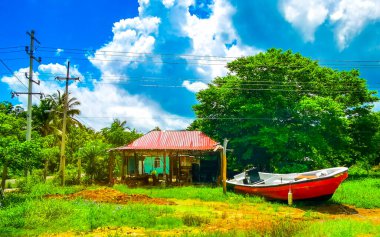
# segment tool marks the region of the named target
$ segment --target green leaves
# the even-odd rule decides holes
[[[242,57],[228,64],[229,75],[215,79],[208,89],[200,91],[197,95],[200,104],[193,106],[198,119],[191,125],[220,141],[225,137],[231,139],[230,148],[234,149],[234,156],[245,165],[251,164],[264,166],[268,169],[298,164],[307,165],[311,168],[317,168],[336,165],[350,165],[354,161],[351,146],[355,140],[351,131],[358,129],[352,126],[352,115],[360,117],[371,113],[371,103],[378,100],[374,93],[368,90],[364,79],[359,78],[358,70],[340,71],[321,66],[317,62],[290,51],[284,51],[276,49],[271,49],[266,52],[249,57]]]

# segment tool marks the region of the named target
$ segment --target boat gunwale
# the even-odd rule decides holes
[[[345,168],[345,169],[334,174],[316,178],[312,179],[301,180],[292,182],[275,184],[264,186],[257,184],[244,184],[232,183],[227,180],[226,182],[229,184],[237,186],[249,187],[256,188],[267,188],[285,186],[296,185],[311,182],[316,182],[327,179],[337,178],[337,176],[339,176],[345,173],[348,173],[348,168],[344,167],[334,167],[337,168]],[[315,170],[318,171],[322,171],[320,170]],[[327,169],[323,169],[321,170],[325,170]],[[272,173],[268,173],[266,174],[270,174]],[[261,182],[265,182],[265,179],[264,181]],[[306,173],[308,172],[303,172]]]

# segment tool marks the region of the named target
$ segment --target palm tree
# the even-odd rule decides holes
[[[33,110],[32,108],[33,116],[33,125],[38,132],[44,137],[50,134],[54,134],[55,129],[52,122],[53,120],[53,114],[48,112],[53,110],[53,102],[50,98],[46,98],[41,100],[39,105],[33,105]]]
[[[75,108],[81,104],[76,97],[71,97],[70,99],[70,92],[69,95],[67,102],[67,129],[71,126],[78,126],[82,127],[83,126],[80,121],[73,117],[76,115],[80,115],[81,111],[79,109]],[[52,101],[53,105],[53,107],[52,114],[55,115],[55,122],[59,124],[62,124],[62,115],[64,111],[64,105],[65,101],[66,93],[61,94],[61,93],[58,89],[57,93],[52,94],[54,95],[49,95],[48,98]]]

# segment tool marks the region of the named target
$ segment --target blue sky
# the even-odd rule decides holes
[[[274,1],[260,0],[252,1],[230,0],[115,0],[111,1],[89,0],[76,1],[70,0],[26,0],[20,1],[0,0],[1,15],[0,48],[0,59],[11,69],[12,73],[0,63],[0,101],[9,101],[26,106],[27,96],[21,96],[11,99],[10,91],[26,91],[27,82],[23,74],[28,70],[29,60],[24,47],[30,43],[26,31],[35,30],[37,39],[41,42],[36,51],[36,56],[42,56],[42,63],[34,65],[35,78],[41,80],[41,85],[33,85],[33,91],[50,94],[63,89],[64,84],[54,80],[54,76],[64,76],[65,66],[70,59],[72,76],[80,76],[81,82],[70,84],[70,92],[82,102],[80,120],[89,126],[98,129],[109,125],[114,118],[126,119],[129,126],[144,132],[158,126],[164,129],[184,129],[195,118],[191,107],[196,103],[195,92],[205,87],[214,77],[226,75],[225,63],[236,57],[255,54],[273,47],[298,52],[327,66],[333,66],[340,70],[355,68],[360,69],[361,77],[366,79],[370,89],[379,90],[380,62],[380,0],[282,0]],[[34,103],[38,103],[38,97],[33,97]]]

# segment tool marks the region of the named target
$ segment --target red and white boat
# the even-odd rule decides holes
[[[310,199],[321,200],[326,200],[330,199],[338,187],[348,176],[348,168],[342,167],[337,167],[301,173],[278,174],[258,172],[256,168],[254,168],[234,176],[234,178],[227,181],[228,188],[233,190],[237,193],[241,193],[245,194],[262,196],[268,199],[283,200],[287,200],[289,191],[291,191],[293,200],[306,200]]]

